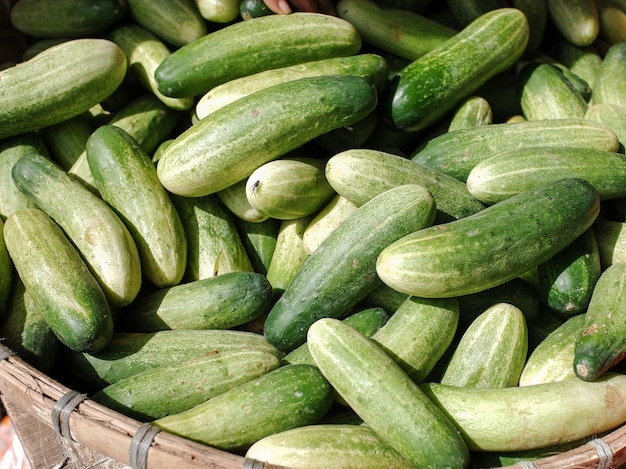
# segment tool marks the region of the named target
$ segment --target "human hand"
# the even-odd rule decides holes
[[[290,0],[289,2],[286,0],[263,0],[269,9],[278,14],[288,14],[295,10],[327,14],[336,16],[336,11],[332,0]]]

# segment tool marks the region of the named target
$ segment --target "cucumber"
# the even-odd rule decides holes
[[[554,147],[562,146],[610,151],[619,151],[619,141],[614,131],[608,127],[585,119],[557,119],[553,120],[527,121],[512,123],[500,123],[448,132],[432,139],[419,146],[410,156],[413,161],[438,170],[465,182],[473,167],[480,162],[497,153],[529,147]]]
[[[43,211],[35,208],[15,210],[6,221],[3,230],[4,243],[19,276],[33,300],[33,306],[40,311],[49,327],[63,344],[70,349],[79,352],[95,352],[105,347],[113,335],[113,319],[111,310],[104,293],[97,280],[92,274],[76,249],[60,227]]]
[[[626,107],[626,100],[623,95],[626,89],[626,79],[624,79],[624,74],[626,70],[626,43],[617,43],[610,46],[604,56],[597,73],[596,79],[593,84],[592,101],[594,104],[605,103],[610,103]]]
[[[573,1],[557,0],[546,0],[547,9],[550,20],[556,28],[568,41],[577,46],[582,47],[587,46],[592,44],[598,36],[600,27],[597,6],[595,0],[577,0]]]
[[[5,318],[9,308],[8,306],[12,295],[11,293],[14,280],[14,269],[13,262],[6,247],[3,236],[0,240],[0,319]],[[0,235],[2,235],[4,230],[4,222],[2,218],[0,218]]]
[[[626,108],[616,104],[604,103],[589,105],[584,118],[601,124],[612,129],[616,134],[620,143],[619,153],[624,153],[624,151],[626,140]]]
[[[547,336],[533,349],[528,358],[520,376],[519,385],[525,386],[577,378],[573,365],[576,339],[581,335],[584,327],[585,314],[577,314],[569,318]]]
[[[465,98],[471,95],[490,78],[504,71],[519,59],[525,50],[528,39],[529,29],[526,17],[520,10],[509,8],[501,8],[483,14],[454,36],[427,54],[414,61],[401,71],[398,79],[393,82],[386,93],[386,97],[382,100],[386,118],[398,128],[408,130],[420,130],[432,125],[451,111]]]
[[[417,467],[439,467],[462,468],[469,463],[468,449],[456,428],[386,352],[372,341],[349,326],[334,318],[323,318],[316,321],[309,329],[307,342],[312,356],[321,371],[338,393],[363,420],[382,440]]]
[[[465,128],[493,124],[493,116],[490,105],[487,100],[479,96],[470,96],[460,103],[454,112],[447,131],[452,131]]]
[[[603,216],[597,219],[592,226],[593,227],[600,257],[601,268],[604,270],[612,264],[617,263],[626,262],[626,223],[620,221],[608,219]]]
[[[619,362],[626,354],[626,342],[624,338],[626,334],[626,318],[624,314],[625,309],[623,305],[622,294],[626,285],[626,263],[614,263],[603,271],[596,284],[588,307],[585,313],[584,327],[581,334],[576,338],[574,356],[574,370],[579,378],[588,381],[596,379]]]
[[[64,170],[69,171],[76,161],[85,150],[87,140],[91,134],[96,128],[87,113],[82,114],[53,125],[46,127],[39,132],[43,139],[53,161],[59,165]]]
[[[168,194],[160,183],[156,174],[156,169],[150,158],[126,131],[113,125],[104,125],[95,130],[89,138],[86,145],[86,154],[91,173],[94,178],[100,196],[118,215],[130,232],[136,244],[143,274],[153,284],[159,288],[171,287],[181,281],[187,265],[187,240],[182,222]]]
[[[325,206],[336,194],[326,179],[325,173],[326,159],[314,158],[290,158],[286,157],[263,164],[248,177],[246,185],[246,195],[251,206],[269,218],[282,219],[293,219],[315,214]]]
[[[213,112],[238,99],[265,88],[287,81],[315,76],[336,75],[356,75],[370,80],[377,90],[382,91],[387,82],[389,67],[385,59],[378,54],[362,53],[344,57],[335,57],[307,62],[284,67],[271,69],[234,79],[214,87],[198,99],[195,109],[195,114],[198,119],[202,119]]]
[[[253,272],[232,272],[153,291],[138,296],[133,303],[119,313],[119,328],[135,332],[152,332],[169,329],[189,330],[198,329],[227,329],[241,325],[254,319],[268,310],[272,299],[272,289],[264,275]]]
[[[363,425],[341,424],[323,424],[319,423],[289,430],[268,436],[254,443],[245,453],[246,460],[251,460],[282,467],[299,467],[303,469],[320,469],[327,466],[348,468],[375,469],[384,467],[390,469],[409,469],[413,466],[380,438],[373,430]]]
[[[599,34],[600,38],[611,44],[622,42],[626,39],[624,32],[624,26],[626,23],[626,9],[624,5],[613,0],[597,0],[596,5],[597,3],[600,26],[600,30]]]
[[[63,37],[61,38],[50,38],[40,39],[36,40],[26,48],[23,52],[21,59],[24,61],[28,60],[44,50],[54,45],[71,40],[72,39]]]
[[[318,136],[332,129],[351,124],[363,118],[375,108],[377,101],[376,89],[365,78],[354,76],[319,76],[282,83],[240,99],[206,117],[177,137],[161,156],[157,168],[160,181],[171,193],[183,196],[196,197],[215,193],[246,178],[261,165],[280,157]],[[261,121],[269,125],[258,125]],[[267,142],[259,146],[260,141]]]
[[[404,184],[419,184],[425,186],[432,194],[437,204],[436,223],[463,218],[478,212],[486,207],[469,193],[466,185],[452,177],[438,171],[413,162],[404,157],[381,150],[354,148],[336,154],[329,159],[326,168],[326,178],[337,193],[343,196],[355,205],[360,206],[375,196],[393,187]]]
[[[450,297],[475,293],[509,281],[545,261],[564,248],[591,226],[599,214],[600,203],[598,195],[592,185],[585,180],[569,178],[554,182],[533,190],[527,191],[494,205],[466,218],[422,229],[393,242],[381,252],[377,260],[376,271],[384,283],[404,293],[426,297]]]
[[[524,56],[531,57],[541,48],[546,34],[546,27],[548,23],[548,17],[547,4],[546,0],[513,0],[509,5],[520,10],[525,14],[528,19],[529,27],[529,37]]]
[[[137,246],[127,227],[109,205],[48,159],[34,153],[30,153],[21,157],[13,166],[12,174],[15,185],[33,201],[61,227],[83,257],[90,270],[101,286],[111,306],[117,307],[129,304],[136,297],[142,284],[141,264]]]
[[[582,79],[591,86],[593,86],[602,61],[602,58],[598,51],[593,45],[581,47],[575,45],[562,37],[556,37],[555,44],[554,56],[556,60]]]
[[[95,37],[126,17],[128,10],[128,3],[117,0],[64,0],[55,2],[54,14],[51,14],[49,1],[44,0],[21,0],[13,5],[10,15],[11,23],[17,30],[27,35],[39,38],[74,38]]]
[[[239,14],[242,20],[246,21],[255,18],[270,15],[275,13],[267,6],[263,0],[241,0],[239,7]]]
[[[151,423],[167,432],[220,449],[231,451],[244,451],[261,438],[286,430],[314,423],[327,413],[334,398],[332,387],[316,367],[309,365],[284,365],[274,370],[222,393],[186,411],[155,420]]]
[[[582,313],[587,309],[597,281],[602,272],[599,252],[593,229],[592,227],[578,237],[568,246],[548,260],[538,266],[538,277],[539,295],[548,306],[559,313],[568,316]]]
[[[431,51],[456,34],[456,30],[420,14],[403,9],[383,6],[378,2],[370,0],[342,0],[337,2],[336,9],[339,17],[351,23],[356,29],[364,42],[386,52],[408,60],[413,61]]]
[[[267,220],[269,217],[261,213],[249,204],[246,194],[247,177],[240,181],[225,188],[217,192],[216,195],[220,202],[237,218],[253,223],[261,222]]]
[[[592,436],[614,428],[622,424],[626,418],[625,410],[614,403],[626,397],[626,376],[621,374],[609,374],[593,382],[587,382],[580,379],[572,379],[529,386],[492,389],[470,389],[430,382],[419,385],[425,394],[436,403],[455,424],[463,436],[470,450],[475,451],[517,451],[535,449]]]
[[[120,48],[110,40],[85,38],[68,41],[49,48],[27,61],[0,71],[0,138],[40,129],[60,122],[85,112],[111,94],[121,83],[125,75],[127,67],[126,57]],[[44,81],[41,76],[47,77]]]
[[[185,411],[237,386],[280,367],[280,362],[276,355],[260,350],[233,350],[163,365],[134,375],[107,386],[93,395],[92,399],[112,409],[145,422]]]
[[[237,19],[240,14],[240,0],[195,0],[198,10],[203,18],[210,22],[219,23],[229,23]]]
[[[159,89],[164,95],[172,97],[188,97],[202,95],[217,86],[237,78],[266,70],[333,57],[354,55],[359,52],[362,39],[351,24],[339,18],[315,13],[295,13],[287,15],[268,15],[249,21],[236,22],[225,27],[211,32],[176,50],[160,64],[155,73]]]
[[[358,207],[341,195],[336,194],[331,201],[316,214],[305,229],[302,237],[303,249],[309,256],[317,249],[323,240],[351,214],[355,211]]]
[[[489,205],[502,201],[512,196],[564,178],[578,178],[585,179],[593,185],[602,201],[626,196],[626,160],[623,154],[608,151],[583,148],[555,147],[528,147],[498,153],[476,164],[469,174],[466,181],[468,191],[478,200]]]
[[[507,5],[505,1],[501,0],[471,0],[467,1],[457,0],[446,0],[446,5],[452,16],[456,19],[457,23],[464,27],[482,15],[493,10],[506,7]]]
[[[241,219],[235,216],[233,219],[251,264],[254,272],[266,275],[272,257],[277,243],[277,239],[280,227],[280,220],[268,218],[269,219],[259,222],[252,222]]]
[[[363,298],[366,294],[380,284],[375,267],[376,259],[382,249],[390,243],[414,231],[432,224],[435,212],[435,201],[425,187],[417,185],[403,185],[386,191],[360,207],[327,237],[313,254],[306,259],[290,283],[270,311],[264,325],[264,334],[268,341],[281,350],[288,351],[304,343],[309,326],[321,317],[340,317]]]
[[[526,360],[528,348],[528,335],[526,321],[524,316],[520,309],[513,305],[505,303],[497,303],[486,310],[473,321],[463,333],[451,356],[440,379],[441,384],[471,388],[500,388],[517,386]]]
[[[326,155],[332,155],[350,148],[356,148],[363,147],[368,140],[372,135],[378,124],[380,117],[378,112],[373,111],[363,118],[351,125],[337,128],[323,134],[313,139],[312,143],[317,147],[324,151]]]

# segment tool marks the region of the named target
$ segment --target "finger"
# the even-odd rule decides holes
[[[291,8],[286,0],[264,0],[264,2],[271,11],[277,14],[288,14],[292,12]]]

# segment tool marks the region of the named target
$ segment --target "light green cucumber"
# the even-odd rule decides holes
[[[536,189],[524,192],[491,206],[476,214],[462,219],[422,229],[406,236],[391,244],[380,253],[376,267],[377,273],[384,283],[402,292],[423,297],[451,297],[475,293],[509,281],[545,261],[565,247],[591,226],[599,214],[600,204],[598,194],[589,182],[579,179],[563,179]],[[552,213],[559,213],[559,218],[552,217]]]
[[[100,196],[118,215],[130,232],[138,249],[142,271],[146,278],[158,288],[172,287],[181,281],[187,265],[187,239],[181,219],[168,194],[160,183],[156,174],[156,169],[149,156],[127,132],[114,125],[104,125],[95,130],[89,138],[86,145],[86,154],[91,173],[94,178]]]
[[[245,178],[240,181],[217,192],[216,196],[232,214],[236,217],[246,221],[255,223],[264,221],[270,218],[266,215],[262,214],[256,209],[250,205],[246,195],[246,190],[247,178]]]
[[[310,255],[318,248],[322,241],[350,215],[355,211],[358,207],[341,195],[336,194],[326,206],[321,209],[313,218],[305,229],[302,239],[304,251]]]
[[[45,128],[39,132],[42,137],[50,154],[51,159],[55,162],[62,168],[68,172],[76,161],[85,150],[87,140],[91,134],[95,130],[95,126],[86,112],[82,114]]]
[[[126,73],[127,67],[126,57],[120,48],[110,40],[85,38],[68,41],[49,48],[27,61],[0,71],[0,138],[40,129],[60,122],[85,112],[111,94],[121,83]]]
[[[549,18],[561,35],[574,45],[581,47],[587,46],[592,44],[598,36],[600,28],[598,9],[594,0],[577,0],[573,1],[555,0],[546,0],[547,7]]]
[[[95,352],[106,346],[113,333],[113,319],[109,303],[100,285],[87,266],[79,253],[60,227],[44,211],[34,208],[17,210],[6,220],[3,230],[4,243],[19,276],[33,300],[33,305],[40,311],[49,327],[66,347],[77,352]]]
[[[251,264],[254,272],[266,275],[272,257],[277,243],[277,239],[280,228],[281,221],[276,219],[269,218],[260,222],[251,222],[235,216],[233,219]]]
[[[109,385],[93,395],[92,399],[112,409],[142,421],[149,421],[185,411],[239,385],[256,378],[280,366],[280,361],[276,355],[260,350],[232,350],[210,355],[203,356],[164,365],[138,373]]]
[[[626,101],[623,94],[626,89],[626,80],[623,75],[626,69],[626,43],[617,43],[610,46],[604,56],[597,72],[596,79],[592,85],[592,104],[606,103],[610,103],[625,107]]]
[[[178,49],[162,62],[154,73],[160,90],[165,96],[180,97],[201,96],[213,88],[231,80],[266,70],[335,57],[356,55],[361,47],[361,38],[351,24],[337,17],[314,13],[298,13],[287,15],[271,15],[234,23],[213,31]]]
[[[290,350],[305,342],[307,329],[320,317],[340,317],[359,302],[370,291],[381,283],[376,273],[376,260],[380,252],[392,242],[410,233],[432,224],[435,213],[435,202],[431,194],[424,186],[407,184],[390,189],[375,197],[355,211],[324,240],[313,254],[306,259],[284,292],[269,312],[264,325],[264,333],[269,342],[282,350]]]
[[[558,62],[562,64],[575,74],[587,82],[590,86],[594,85],[596,76],[602,62],[602,58],[597,49],[593,45],[581,47],[574,45],[563,37],[557,37],[555,40],[555,47],[554,56]]]
[[[471,388],[500,388],[517,386],[526,360],[528,348],[528,336],[526,320],[520,309],[513,305],[505,303],[499,303],[490,307],[477,317],[462,334],[440,379],[441,384]]]
[[[162,184],[171,192],[183,196],[200,196],[215,193],[246,178],[262,164],[275,160],[327,131],[356,122],[371,112],[377,104],[377,94],[375,89],[365,78],[354,76],[317,76],[278,84],[240,99],[206,117],[178,136],[162,155],[156,168]]]
[[[229,23],[237,19],[240,13],[240,0],[195,0],[198,10],[203,18],[210,22],[219,23]]]
[[[447,130],[452,131],[465,128],[493,124],[493,114],[490,106],[487,100],[479,96],[470,96],[460,103],[454,112]]]
[[[455,426],[420,389],[388,354],[374,342],[339,320],[331,318],[323,318],[316,321],[309,329],[307,343],[314,360],[325,377],[348,404],[379,437],[417,467],[440,467],[465,468],[469,461],[468,449]]]
[[[619,105],[608,103],[598,103],[589,106],[585,115],[585,119],[602,124],[612,129],[616,134],[620,143],[620,147],[619,152],[623,154],[626,141],[626,108]]]
[[[325,415],[333,401],[334,396],[332,387],[316,367],[309,365],[284,365],[257,378],[230,389],[186,411],[155,420],[151,423],[167,432],[220,449],[231,451],[244,451],[261,438],[296,427],[312,424]]]
[[[595,234],[602,270],[604,270],[612,264],[626,262],[626,223],[621,221],[609,219],[603,216],[597,219],[592,226]]]

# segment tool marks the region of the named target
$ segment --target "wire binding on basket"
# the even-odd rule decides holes
[[[129,460],[130,466],[134,469],[147,469],[147,458],[150,447],[157,433],[161,431],[159,428],[149,423],[144,423],[135,433],[131,440],[129,450]]]
[[[87,395],[73,390],[70,390],[61,397],[54,405],[51,411],[52,423],[56,433],[62,438],[72,440],[70,430],[69,421],[71,414],[78,405],[86,399]]]
[[[595,438],[586,444],[593,446],[597,453],[599,458],[597,469],[609,469],[611,465],[613,459],[614,453],[612,449],[603,439],[599,438]]]
[[[15,352],[9,348],[3,345],[0,345],[0,361],[2,361],[10,357],[15,355]]]

